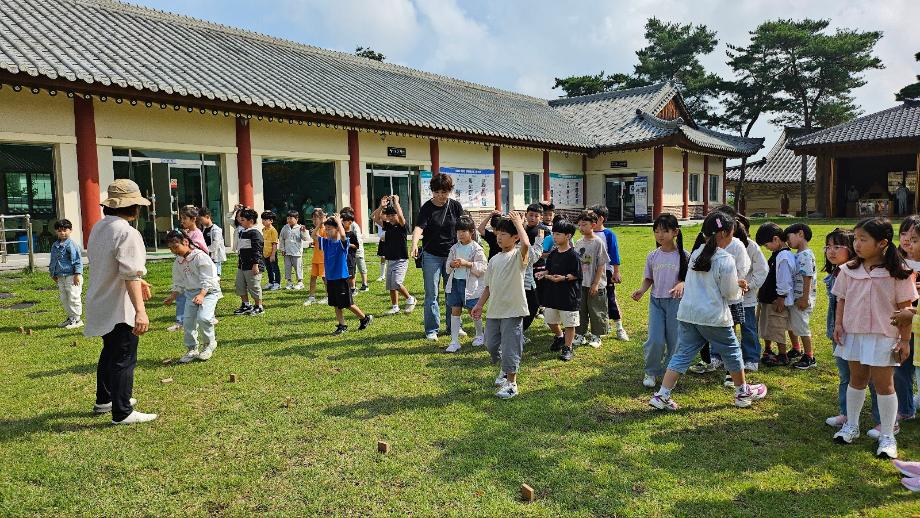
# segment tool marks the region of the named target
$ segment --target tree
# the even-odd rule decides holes
[[[920,99],[920,75],[916,76],[919,81],[901,89],[896,95],[896,101],[903,101],[907,99]],[[920,62],[920,52],[914,55],[916,61]]]
[[[565,93],[565,97],[574,97],[601,93],[615,89],[620,84],[615,78],[617,74],[606,76],[603,70],[599,74],[595,75],[572,76],[564,78],[555,78],[555,84],[553,89],[562,89]]]
[[[358,46],[355,50],[355,55],[361,57],[377,61],[383,62],[385,59],[385,55],[379,52],[374,51],[372,48],[368,47]]]
[[[817,126],[833,125],[853,118],[860,113],[851,94],[852,90],[866,84],[863,73],[870,69],[880,69],[884,66],[872,52],[883,33],[876,31],[861,32],[848,29],[839,29],[833,34],[825,33],[830,21],[806,19],[800,21],[782,20],[763,22],[752,34],[752,43],[764,48],[767,58],[766,65],[777,82],[786,103],[779,112],[778,122],[796,124],[810,130]],[[807,157],[803,154],[801,162],[801,212],[807,215]]]

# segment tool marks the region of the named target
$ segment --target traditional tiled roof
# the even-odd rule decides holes
[[[785,147],[789,139],[807,134],[808,130],[786,127],[783,131],[768,154],[761,160],[747,163],[745,170],[745,182],[764,183],[799,183],[801,178],[801,157],[795,155],[793,151]],[[807,182],[815,182],[816,157],[810,156],[807,159]],[[738,181],[740,177],[740,164],[726,168],[726,179],[730,181]]]
[[[699,128],[690,123],[674,130],[662,129],[650,116],[635,113],[639,105],[648,114],[655,114],[678,93],[671,84],[601,95],[609,105],[620,94],[619,110],[631,113],[631,121],[615,127],[601,121],[607,131],[589,131],[573,121],[566,107],[584,104],[587,98],[555,102],[290,41],[112,0],[1,0],[0,5],[0,71],[10,74],[71,82],[91,92],[94,85],[140,92],[184,96],[193,107],[195,99],[230,103],[256,110],[262,107],[288,112],[293,117],[331,117],[344,123],[417,128],[421,131],[457,134],[592,151],[616,141],[620,146],[661,145],[661,138],[679,133],[690,142],[731,156],[754,153],[760,145]],[[585,112],[586,117],[600,116],[604,114]]]
[[[676,86],[669,81],[649,86],[605,93],[550,101],[550,105],[564,113],[574,125],[590,138],[603,150],[627,149],[642,146],[649,147],[667,142],[679,145],[688,144],[692,146],[720,151],[733,155],[751,155],[762,147],[763,139],[743,138],[700,127],[694,121],[681,119],[665,120],[656,116],[671,99],[681,99]]]
[[[860,144],[905,141],[920,141],[920,100],[907,100],[901,105],[875,113],[794,139],[789,142],[788,147],[795,150],[817,147],[859,143]]]

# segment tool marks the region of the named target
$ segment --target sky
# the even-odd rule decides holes
[[[745,45],[750,32],[762,21],[783,18],[829,18],[832,27],[882,31],[884,35],[875,50],[886,68],[865,73],[867,85],[854,92],[857,103],[866,114],[895,106],[894,92],[916,80],[920,67],[913,57],[920,49],[916,20],[920,20],[920,0],[855,1],[851,0],[681,0],[635,0],[627,1],[571,0],[565,3],[552,0],[295,0],[133,0],[147,6],[325,48],[353,52],[356,46],[368,46],[386,55],[387,61],[439,74],[548,99],[559,97],[563,92],[553,89],[554,77],[633,71],[636,50],[645,46],[644,23],[652,15],[669,22],[703,24],[717,33],[719,47],[701,60],[708,70],[728,78],[731,72],[725,64],[726,44]],[[766,118],[757,123],[751,135],[766,138],[764,155],[781,131]]]

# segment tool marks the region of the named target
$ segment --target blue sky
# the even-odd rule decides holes
[[[723,76],[729,74],[725,64],[725,43],[744,44],[749,31],[763,20],[781,18],[830,18],[832,26],[884,31],[885,35],[875,50],[887,68],[866,74],[869,84],[854,93],[866,114],[895,105],[894,92],[915,80],[920,68],[912,56],[920,50],[916,21],[920,19],[920,0],[855,1],[801,0],[744,1],[702,0],[691,1],[655,0],[612,1],[590,0],[557,1],[543,0],[348,0],[327,1],[305,0],[262,0],[258,2],[234,0],[135,0],[144,5],[312,45],[350,52],[358,45],[370,46],[386,55],[387,61],[549,99],[561,95],[552,89],[554,77],[605,72],[630,72],[635,61],[635,50],[644,46],[644,21],[651,16],[674,22],[704,24],[719,34],[720,46],[703,60],[707,67]],[[766,137],[769,148],[778,131],[766,119],[755,127],[754,136]]]

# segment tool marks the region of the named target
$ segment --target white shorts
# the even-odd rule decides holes
[[[812,305],[804,310],[799,309],[795,304],[791,306],[785,306],[789,315],[788,324],[788,330],[793,334],[800,337],[811,337],[810,322],[810,317],[813,309]]]
[[[843,344],[836,346],[834,350],[834,356],[850,361],[855,361],[868,366],[896,366],[900,364],[895,360],[893,352],[898,339],[879,334],[868,334],[846,333],[843,339]]]
[[[567,311],[550,308],[544,308],[544,323],[552,325],[560,325],[564,328],[577,327],[580,325],[580,317],[578,311]]]

